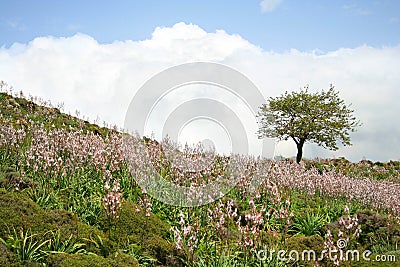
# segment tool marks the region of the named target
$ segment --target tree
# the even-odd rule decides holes
[[[351,145],[349,133],[355,131],[355,128],[361,124],[352,114],[354,111],[350,109],[338,95],[332,84],[328,90],[315,93],[310,93],[307,86],[302,89],[298,92],[295,91],[291,93],[285,92],[282,96],[269,98],[266,104],[261,105],[258,115],[259,119],[259,128],[258,132],[259,138],[269,137],[270,138],[278,138],[281,140],[293,139],[297,147],[296,163],[300,163],[303,152],[303,146],[305,142],[313,142],[327,149],[338,150],[337,144],[339,140],[344,145]]]

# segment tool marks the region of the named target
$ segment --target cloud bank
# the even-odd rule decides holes
[[[209,33],[194,24],[177,23],[173,26],[156,28],[149,40],[131,40],[102,44],[86,34],[79,34],[69,37],[39,37],[26,44],[16,43],[8,48],[4,47],[0,48],[0,79],[29,94],[49,99],[54,103],[64,102],[66,111],[72,114],[77,110],[93,119],[99,116],[102,120],[122,126],[127,108],[136,91],[153,75],[171,66],[187,62],[200,61],[221,63],[232,67],[249,77],[258,87],[265,98],[279,95],[286,91],[296,90],[306,85],[312,90],[327,89],[332,82],[346,103],[351,103],[356,115],[363,124],[352,136],[353,146],[342,148],[335,152],[324,150],[313,145],[305,145],[304,157],[336,157],[343,156],[357,162],[363,158],[383,161],[400,159],[400,126],[398,122],[400,91],[400,46],[376,48],[365,46],[353,48],[345,48],[325,53],[307,52],[292,50],[282,53],[268,52],[250,43],[238,35],[231,35],[221,30]],[[295,145],[291,142],[282,142],[277,145],[277,154],[290,157],[295,155]]]

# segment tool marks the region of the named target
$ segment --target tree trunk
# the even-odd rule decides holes
[[[302,158],[303,151],[303,147],[305,140],[301,139],[300,142],[299,142],[295,145],[297,145],[297,151],[296,162],[299,164]]]

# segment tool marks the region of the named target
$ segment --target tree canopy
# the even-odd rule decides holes
[[[345,146],[351,145],[350,138],[350,132],[354,132],[356,128],[360,123],[353,115],[354,110],[350,109],[350,105],[346,105],[332,85],[329,89],[314,93],[310,93],[307,85],[299,91],[287,92],[278,97],[272,97],[268,99],[267,103],[261,106],[258,115],[259,119],[259,128],[258,132],[259,138],[269,137],[284,140],[292,139],[296,144],[298,152],[295,160],[299,163],[302,157],[304,142],[312,142],[318,145],[331,150],[337,150],[339,141]]]

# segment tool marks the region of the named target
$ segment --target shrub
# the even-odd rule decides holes
[[[122,208],[119,213],[119,217],[116,221],[114,228],[111,235],[111,239],[120,244],[134,243],[139,244],[143,247],[143,250],[151,256],[156,258],[163,264],[173,261],[178,253],[174,244],[166,240],[169,236],[169,232],[170,226],[151,213],[150,216],[146,216],[145,211],[142,210],[138,212],[139,207],[131,201],[127,200],[123,202]],[[105,215],[102,215],[99,219],[99,223],[101,228],[104,232],[108,231],[109,224]]]
[[[25,231],[28,230],[33,234],[41,236],[50,231],[60,232],[60,240],[65,241],[72,235],[78,240],[83,240],[86,244],[85,248],[88,252],[92,252],[100,255],[107,256],[115,251],[116,247],[115,243],[109,240],[102,231],[92,226],[90,226],[79,221],[76,215],[64,210],[43,210],[34,202],[22,192],[8,192],[4,190],[0,190],[0,237],[5,238],[10,234],[10,228],[21,229]],[[102,245],[100,246],[90,241],[98,237],[102,239]]]
[[[11,252],[9,251],[5,245],[1,241],[0,243],[0,266],[4,266],[15,267],[19,266],[18,258]]]
[[[295,236],[291,237],[286,240],[286,244],[287,248],[286,251],[291,252],[289,251],[294,250],[299,253],[300,259],[299,266],[314,266],[315,261],[308,260],[307,256],[309,255],[305,254],[305,259],[306,260],[302,261],[302,252],[304,251],[308,251],[312,250],[315,251],[316,255],[316,259],[320,258],[321,254],[321,253],[324,249],[324,239],[320,236],[315,236]],[[313,259],[312,257],[311,255],[311,259]]]
[[[41,238],[36,238],[37,234],[30,234],[29,231],[24,231],[22,228],[18,231],[13,228],[13,232],[4,239],[0,238],[0,241],[6,246],[8,250],[12,251],[17,257],[21,261],[42,261],[46,257],[46,253],[42,250],[46,248],[45,245],[50,241],[48,240],[43,241]]]
[[[369,249],[374,252],[378,253],[382,253],[388,251],[397,250],[400,243],[400,227],[396,222],[392,221],[388,218],[378,214],[369,210],[358,212],[359,224],[360,222],[361,226],[362,231],[360,235],[360,242],[364,247]]]
[[[106,258],[92,254],[91,255],[73,254],[66,254],[62,253],[60,254],[56,254],[49,256],[46,262],[49,267],[63,267],[67,266],[72,267],[138,267],[139,265],[137,261],[134,257],[121,253],[116,254],[112,257]]]

